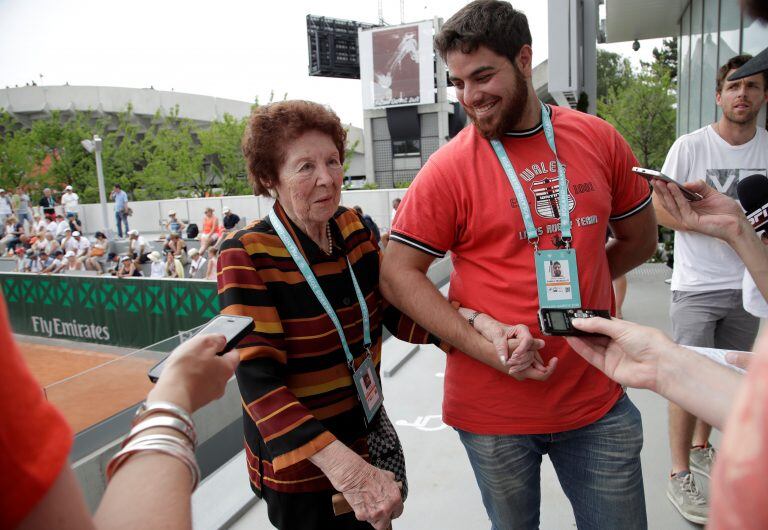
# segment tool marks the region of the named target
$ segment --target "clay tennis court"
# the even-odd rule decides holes
[[[43,388],[48,400],[59,408],[76,433],[81,431],[143,400],[152,386],[146,375],[148,370],[158,361],[133,356],[127,357],[105,352],[20,341],[20,350],[33,374]]]

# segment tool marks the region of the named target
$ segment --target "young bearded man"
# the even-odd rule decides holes
[[[498,322],[528,326],[535,337],[542,337],[537,317],[540,307],[575,307],[610,310],[613,306],[611,280],[644,262],[655,250],[656,230],[648,183],[631,173],[636,161],[624,139],[606,121],[568,109],[541,105],[532,86],[532,50],[527,18],[504,1],[482,0],[467,5],[444,24],[434,43],[447,64],[458,98],[473,123],[432,156],[419,173],[400,204],[383,264],[380,288],[387,298],[422,325],[456,346],[447,357],[443,420],[457,430],[470,459],[493,528],[538,529],[540,502],[540,466],[543,454],[548,454],[574,510],[578,528],[647,528],[640,457],[643,436],[640,415],[621,387],[593,369],[559,337],[546,337],[540,354],[550,376],[517,380],[462,353],[474,334],[505,327]],[[449,297],[452,302],[473,310],[469,321],[461,319],[425,276],[430,263],[450,250],[453,263]],[[556,282],[546,278],[553,261],[560,262],[563,278]],[[605,247],[605,234],[609,224],[616,238]]]
[[[670,308],[673,341],[685,345],[751,351],[759,326],[759,319],[744,310],[742,300],[742,281],[744,266],[737,254],[724,242],[715,238],[688,231],[666,212],[658,196],[654,194],[654,204],[659,224],[675,230],[674,269],[672,279],[672,302]],[[679,138],[669,151],[662,172],[682,183],[704,180],[719,191],[737,200],[737,181],[753,174],[768,175],[768,134],[764,128],[756,126],[761,107],[768,99],[766,71],[730,82],[727,78],[748,61],[749,56],[735,56],[719,69],[715,95],[717,104],[722,110],[722,117],[716,122]],[[669,499],[686,519],[703,525],[707,521],[708,503],[690,471],[709,477],[715,450],[708,444],[711,427],[670,401],[669,406],[669,430],[672,467],[667,493]]]

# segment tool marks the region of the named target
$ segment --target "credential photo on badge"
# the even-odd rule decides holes
[[[372,369],[368,367],[368,370],[363,374],[362,379],[363,390],[369,410],[373,410],[380,398],[378,389],[373,376]]]
[[[570,282],[570,273],[568,261],[562,260],[545,260],[544,263],[545,277],[545,281],[547,284],[554,283]]]

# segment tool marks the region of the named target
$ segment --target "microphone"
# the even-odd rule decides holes
[[[753,174],[739,181],[737,185],[737,192],[738,198],[752,227],[758,232],[768,229],[768,177],[761,174]]]

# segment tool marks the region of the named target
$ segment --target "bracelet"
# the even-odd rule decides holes
[[[468,318],[468,322],[471,327],[473,328],[475,327],[474,325],[475,319],[482,313],[479,311],[474,311],[472,315]]]
[[[173,403],[165,401],[156,401],[148,403],[146,401],[141,404],[137,410],[131,425],[134,426],[151,415],[158,412],[163,412],[180,420],[186,423],[191,429],[195,430],[195,424],[190,414],[184,409]]]
[[[140,433],[151,428],[162,427],[170,428],[179,432],[187,438],[193,447],[196,447],[197,441],[195,430],[190,428],[187,424],[177,418],[166,416],[156,416],[144,420],[133,427],[126,438],[123,443],[124,448],[133,438]]]
[[[176,458],[188,467],[191,477],[191,490],[195,490],[199,483],[201,474],[192,449],[182,439],[167,435],[156,434],[144,436],[132,442],[115,454],[108,464],[106,471],[108,481],[131,456],[144,452],[159,452]]]

